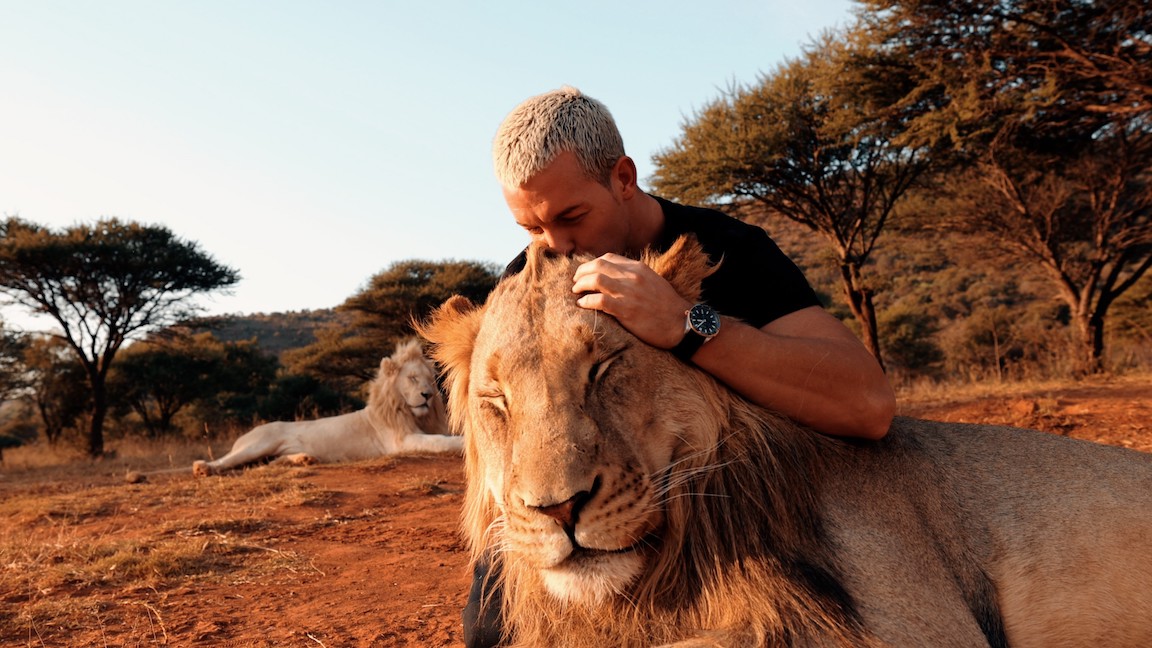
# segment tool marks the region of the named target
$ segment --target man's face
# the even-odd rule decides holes
[[[564,152],[521,187],[504,187],[504,197],[517,223],[529,233],[533,240],[542,242],[552,251],[566,255],[585,253],[597,256],[610,252],[625,253],[629,226],[620,181],[613,177],[611,188],[586,177],[574,153]]]

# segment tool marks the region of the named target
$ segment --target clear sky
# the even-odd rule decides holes
[[[112,216],[166,226],[242,276],[231,293],[202,301],[211,314],[269,312],[335,307],[393,262],[409,259],[508,262],[528,240],[507,213],[490,161],[490,141],[503,116],[522,99],[569,83],[607,104],[644,179],[652,173],[651,156],[674,141],[685,119],[734,83],[753,83],[826,29],[848,24],[854,6],[850,0],[585,0],[563,3],[544,0],[433,1],[269,0],[0,0],[0,212],[57,228]],[[19,327],[19,310],[7,306],[0,317]]]

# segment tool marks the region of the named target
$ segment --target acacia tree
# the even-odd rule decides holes
[[[1152,267],[1152,9],[1138,0],[1060,3],[1043,0],[968,0],[962,4],[937,0],[866,0],[868,25],[889,62],[899,61],[916,81],[892,106],[917,102],[930,95],[936,108],[913,119],[908,135],[916,141],[947,142],[956,155],[946,183],[956,195],[944,222],[953,228],[981,232],[1023,261],[1039,265],[1051,279],[1071,311],[1081,341],[1080,366],[1089,373],[1103,369],[1105,319],[1111,305]]]
[[[654,191],[668,198],[732,208],[755,203],[810,228],[828,241],[837,257],[845,299],[861,329],[862,339],[879,362],[881,357],[873,288],[862,271],[899,200],[927,168],[928,149],[893,145],[892,138],[903,127],[899,117],[879,118],[867,96],[856,91],[858,69],[851,65],[858,43],[849,38],[839,40],[827,35],[800,59],[787,62],[752,86],[734,89],[699,112],[671,147],[655,155]]]
[[[1068,306],[1080,343],[1079,366],[1087,373],[1102,371],[1105,346],[1105,324],[1110,307],[1152,267],[1152,135],[1139,128],[1123,128],[1119,132],[1103,131],[1084,143],[1060,142],[1041,145],[1013,129],[1006,129],[968,171],[957,175],[951,184],[955,187],[952,228],[982,232],[1001,248],[1041,266]]]
[[[88,455],[99,458],[104,452],[103,427],[108,410],[107,377],[113,361],[125,341],[144,332],[188,318],[199,310],[189,299],[196,294],[228,287],[239,280],[237,272],[214,261],[194,243],[179,239],[167,228],[104,218],[92,224],[81,224],[57,231],[17,218],[9,218],[0,225],[0,290],[11,302],[52,318],[60,328],[59,336],[75,354],[84,368],[91,393],[88,438]]]
[[[860,0],[861,16],[893,61],[916,71],[920,80],[904,98],[916,102],[926,95],[937,94],[947,98],[938,111],[920,124],[937,134],[968,134],[996,127],[985,119],[994,114],[1001,96],[1026,97],[1032,110],[1042,114],[1048,107],[1060,107],[1059,113],[1046,116],[1068,127],[1094,116],[1105,120],[1142,115],[1152,111],[1152,9],[1145,0],[1122,0],[1059,2],[1043,0]],[[1068,111],[1070,101],[1078,110]]]
[[[397,341],[414,333],[412,322],[426,317],[452,295],[460,294],[475,302],[483,302],[501,275],[494,264],[470,261],[448,261],[404,260],[393,264],[370,279],[368,285],[336,308],[343,317],[337,325],[317,331],[317,342],[304,348],[287,352],[284,357],[285,364],[291,372],[315,377],[350,394],[376,376],[380,358],[391,354]]]

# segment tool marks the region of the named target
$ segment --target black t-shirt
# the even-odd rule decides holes
[[[663,231],[652,247],[658,251],[665,252],[678,237],[690,233],[694,234],[713,263],[720,263],[719,268],[703,281],[701,299],[724,315],[737,318],[758,328],[780,317],[810,306],[820,305],[819,300],[800,270],[777,246],[763,229],[746,223],[715,210],[682,205],[653,196],[661,205],[665,220]],[[519,272],[526,264],[526,253],[522,252],[505,268],[504,277]]]

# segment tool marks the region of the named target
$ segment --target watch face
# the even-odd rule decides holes
[[[718,333],[720,326],[720,321],[718,313],[710,307],[704,304],[696,304],[690,310],[688,316],[688,320],[691,327],[698,333],[706,337],[711,337]]]

